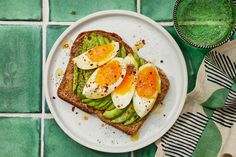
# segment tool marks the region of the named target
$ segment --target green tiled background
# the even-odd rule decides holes
[[[76,21],[81,18],[89,14],[97,11],[113,9],[121,9],[125,10],[136,11],[136,0],[75,0],[66,0],[68,1],[60,0],[49,0],[50,2],[50,21]]]
[[[71,139],[61,130],[53,119],[50,119],[45,121],[45,156],[48,157],[110,157],[112,154],[112,157],[128,157],[129,155],[129,153],[124,153],[114,154],[106,153],[95,151],[78,144],[73,140]],[[66,146],[66,150],[65,152],[65,148]]]
[[[210,50],[204,49],[200,49],[190,46],[179,38],[174,29],[172,22],[172,11],[176,0],[66,0],[20,0],[20,4],[18,0],[0,0],[0,96],[0,157],[11,157],[15,156],[20,157],[68,157],[106,157],[110,156],[125,157],[133,156],[138,157],[154,157],[157,147],[153,144],[131,153],[121,153],[115,154],[103,153],[89,149],[77,143],[68,137],[58,126],[51,115],[46,102],[42,93],[42,63],[44,64],[52,46],[61,33],[73,22],[91,13],[102,10],[113,9],[123,9],[141,13],[151,18],[157,22],[161,22],[165,25],[165,29],[170,33],[177,42],[181,49],[185,58],[188,70],[188,91],[191,91],[195,85],[196,75],[204,55]],[[43,114],[47,114],[49,118],[41,119]],[[236,39],[235,34],[232,39]],[[43,47],[43,43],[47,43]]]
[[[42,62],[41,58],[42,54],[41,45],[41,26],[5,25],[0,25],[0,89],[0,112],[41,112],[41,75],[42,71],[41,66]]]
[[[142,0],[141,3],[141,13],[151,18],[156,21],[172,21],[173,18],[172,17],[173,11],[172,13],[173,8],[174,10],[175,0]]]
[[[0,118],[0,149],[1,151],[0,156],[3,157],[38,157],[40,154],[40,121],[39,119],[31,118]]]
[[[20,4],[19,1],[19,0],[0,0],[0,20],[27,20],[38,21],[42,20],[42,4],[41,0],[20,0]]]

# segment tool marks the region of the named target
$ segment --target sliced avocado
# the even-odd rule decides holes
[[[99,45],[98,39],[96,33],[91,33],[91,41],[92,47],[91,48],[95,47]]]
[[[103,114],[104,117],[108,119],[112,119],[115,118],[123,113],[126,109],[118,109],[116,108],[110,111],[105,111]]]
[[[77,89],[76,91],[78,84],[79,70],[76,64],[74,64],[73,75],[73,84],[72,89],[73,87],[73,91],[76,95]]]
[[[122,44],[120,51],[122,59],[123,58],[127,57],[126,56],[126,51],[123,45]]]
[[[121,57],[121,49],[119,49],[116,56],[119,57]]]
[[[145,64],[146,64],[144,59],[142,58],[140,58],[140,66],[141,66]]]
[[[130,104],[125,112],[118,117],[112,120],[111,122],[114,123],[122,123],[127,120],[132,116],[135,111],[133,107],[133,104]]]
[[[134,52],[133,55],[134,58],[136,62],[138,67],[140,66],[140,58],[137,53],[138,52]]]
[[[110,42],[110,40],[108,38],[104,37],[103,38],[103,39],[105,43],[105,44],[109,44]]]
[[[97,106],[101,103],[99,102],[93,101],[86,104],[91,107]]]
[[[83,97],[84,99],[84,96],[82,94],[83,89],[86,83],[92,74],[95,70],[93,69],[89,70],[85,70],[79,69],[78,80],[80,81],[78,85],[76,91],[77,89],[77,96],[78,94],[81,98]]]
[[[96,106],[94,106],[95,109],[102,110],[103,107],[109,104],[110,100],[111,99],[105,99],[104,101],[100,102],[100,104]]]
[[[140,118],[136,113],[135,111],[132,116],[127,120],[125,121],[124,125],[130,125],[136,122],[136,120],[138,120]]]
[[[81,54],[87,51],[89,46],[90,42],[88,38],[88,36],[85,36],[83,40],[83,42],[82,49],[80,54]]]
[[[106,101],[111,99],[110,96],[108,96],[98,99],[92,99],[86,98],[81,101],[85,103],[86,103],[90,106],[92,107],[97,106]]]
[[[93,99],[86,98],[81,100],[83,103],[88,103],[93,101]]]
[[[94,45],[92,43],[92,36],[89,41],[88,39],[89,42],[88,43],[87,50],[86,51],[92,48],[93,48]]]
[[[100,108],[100,110],[106,110],[111,104],[112,106],[112,100],[110,100],[106,105]]]
[[[99,46],[99,42],[98,37],[94,37],[94,42],[93,40],[94,43],[93,44],[94,46],[92,47],[96,47]]]
[[[91,70],[83,70],[83,71],[84,76],[83,74],[84,78],[85,83],[86,83],[92,74],[95,70],[93,69],[89,69]]]
[[[106,44],[104,38],[103,37],[99,35],[97,38],[98,38],[99,45],[103,45]]]
[[[106,110],[106,111],[110,111],[114,109],[115,109],[115,107],[113,103],[112,101],[112,103]]]
[[[76,90],[78,91],[76,92],[78,96],[79,94],[80,98],[83,97],[82,93],[84,85],[85,85],[84,76],[83,77],[84,73],[83,75],[84,71],[80,69],[79,71],[78,80],[80,81],[78,85]]]

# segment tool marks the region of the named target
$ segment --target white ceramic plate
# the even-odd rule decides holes
[[[79,143],[90,148],[100,151],[109,152],[127,152],[142,148],[154,142],[167,132],[169,128],[173,125],[182,110],[187,90],[187,74],[185,62],[181,51],[176,43],[167,31],[161,26],[152,20],[142,15],[133,12],[125,11],[111,10],[94,13],[78,21],[67,29],[58,39],[52,48],[47,61],[44,76],[44,83],[46,99],[50,109],[56,121],[63,131],[73,139]],[[59,68],[64,72],[68,62],[70,49],[71,46],[78,34],[84,31],[96,30],[99,29],[110,32],[114,32],[121,36],[132,48],[135,43],[141,39],[145,39],[146,45],[139,51],[139,55],[152,62],[163,69],[167,75],[170,81],[170,89],[165,99],[162,108],[158,107],[150,117],[146,121],[139,131],[139,139],[132,142],[129,136],[114,128],[108,125],[100,126],[103,124],[97,117],[88,114],[78,109],[73,112],[70,104],[57,97],[57,89],[60,83],[61,77],[56,76],[56,72]],[[69,48],[63,48],[63,44],[69,44]],[[90,118],[87,120],[83,120],[86,114]],[[164,63],[160,63],[162,59]]]

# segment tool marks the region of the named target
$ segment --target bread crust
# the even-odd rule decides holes
[[[132,49],[124,42],[120,36],[114,33],[107,32],[99,30],[92,30],[94,31],[89,31],[79,34],[75,40],[71,49],[69,62],[68,64],[62,80],[58,89],[57,92],[58,97],[66,101],[80,109],[88,113],[97,115],[97,117],[101,119],[104,123],[108,124],[126,133],[127,134],[132,135],[136,134],[151,112],[149,112],[149,114],[139,121],[133,124],[126,126],[122,124],[115,124],[111,122],[112,121],[103,117],[103,112],[105,111],[100,111],[88,106],[87,104],[83,103],[80,101],[80,97],[74,94],[72,89],[73,83],[73,73],[74,65],[72,60],[75,56],[75,53],[80,51],[82,47],[83,39],[86,36],[90,37],[91,33],[94,32],[99,35],[101,35],[110,39],[110,40],[114,40],[118,42],[125,47],[127,53],[133,53]],[[168,91],[170,85],[167,77],[163,71],[164,70],[162,70],[158,68],[158,70],[162,84],[161,85],[161,92],[158,96],[156,102],[156,104],[160,104],[163,100]]]

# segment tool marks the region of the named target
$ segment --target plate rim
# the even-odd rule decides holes
[[[187,93],[187,86],[188,82],[187,73],[187,68],[185,60],[181,50],[176,42],[170,34],[159,24],[153,20],[141,14],[135,12],[124,10],[104,10],[106,11],[101,11],[93,13],[87,16],[80,19],[73,24],[68,27],[57,39],[50,51],[45,64],[43,80],[45,97],[49,108],[56,122],[63,131],[64,132],[72,139],[78,143],[89,148],[99,151],[110,153],[121,153],[128,152],[143,148],[144,147],[156,141],[162,137],[173,125],[178,118],[183,108],[185,100]],[[152,138],[141,143],[136,143],[131,147],[127,147],[124,149],[112,149],[108,147],[102,145],[98,146],[91,144],[92,143],[82,139],[80,139],[73,135],[69,129],[63,125],[63,124],[60,119],[54,111],[52,105],[49,95],[48,81],[50,65],[52,61],[52,57],[55,52],[55,51],[61,42],[66,36],[68,34],[81,24],[89,20],[94,18],[98,18],[102,16],[106,16],[107,15],[120,15],[131,16],[142,20],[145,22],[147,22],[152,25],[163,33],[171,43],[174,47],[175,50],[176,48],[178,59],[180,60],[181,68],[183,71],[183,77],[184,81],[183,86],[183,91],[185,91],[182,96],[178,109],[171,120],[170,119],[169,123],[160,131],[161,132]]]

